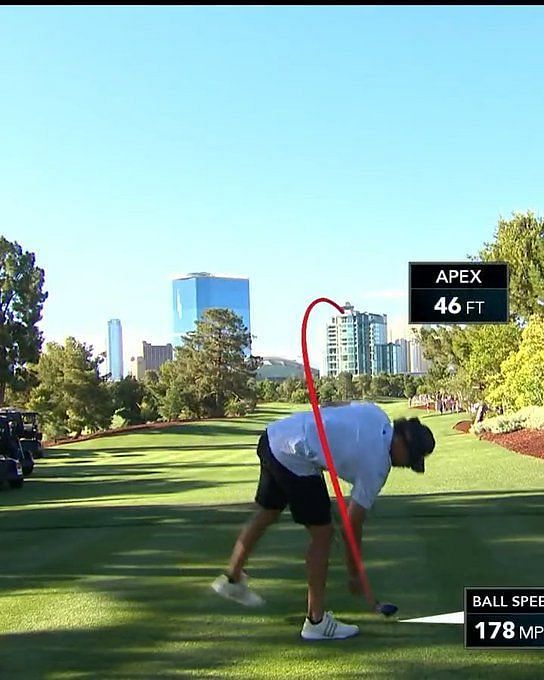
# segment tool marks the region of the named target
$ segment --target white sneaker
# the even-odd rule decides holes
[[[223,574],[212,583],[211,588],[222,597],[233,600],[247,607],[256,607],[264,604],[264,599],[254,591],[250,589],[247,583],[247,575],[243,572],[239,583],[230,583],[227,576]]]
[[[332,611],[329,611],[324,614],[322,621],[317,624],[312,624],[310,620],[306,617],[301,633],[301,637],[308,640],[343,639],[358,635],[359,629],[357,625],[348,625],[335,620]]]

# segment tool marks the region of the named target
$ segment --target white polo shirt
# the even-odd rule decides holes
[[[351,497],[364,508],[371,508],[377,496],[385,483],[391,468],[390,449],[393,433],[393,427],[386,413],[375,404],[353,402],[349,405],[322,408],[321,413],[332,456],[338,476],[353,485]],[[297,413],[269,425],[267,429],[271,451],[279,462],[298,476],[321,475],[327,468],[326,460],[319,439],[313,411]]]

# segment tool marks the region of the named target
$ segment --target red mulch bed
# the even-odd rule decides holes
[[[496,443],[505,448],[522,454],[544,459],[544,430],[538,430],[525,429],[503,434],[483,433],[479,438]]]
[[[472,421],[468,420],[464,420],[457,423],[453,426],[453,429],[463,433],[468,433],[472,424]]]

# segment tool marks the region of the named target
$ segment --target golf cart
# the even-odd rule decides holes
[[[32,455],[34,459],[39,458],[43,458],[44,452],[42,444],[43,433],[39,430],[38,415],[36,412],[28,411],[21,411],[22,421],[23,419],[24,435],[19,437],[23,451],[29,451]]]
[[[8,458],[1,454],[0,455],[0,487],[4,481],[7,481],[11,488],[22,488],[24,481],[24,477],[22,467],[20,462],[11,458]]]
[[[0,411],[0,455],[16,460],[20,463],[25,477],[32,474],[34,467],[34,459],[31,452],[23,450],[19,437],[24,433],[24,423],[20,411],[16,409],[2,408]]]

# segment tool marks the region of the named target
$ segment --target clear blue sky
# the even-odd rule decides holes
[[[323,294],[369,311],[389,313],[397,322],[406,318],[408,261],[464,259],[491,238],[499,216],[530,208],[541,215],[544,183],[544,9],[539,7],[392,7],[156,8],[14,7],[0,10],[0,87],[0,186],[3,234],[33,251],[46,271],[47,300],[42,327],[49,340],[74,335],[104,348],[108,318],[119,317],[123,323],[129,356],[142,338],[164,343],[171,339],[171,276],[186,271],[230,272],[250,276],[253,327],[257,352],[299,355],[299,325],[306,304]],[[313,363],[320,364],[324,309],[314,316],[311,335]]]

